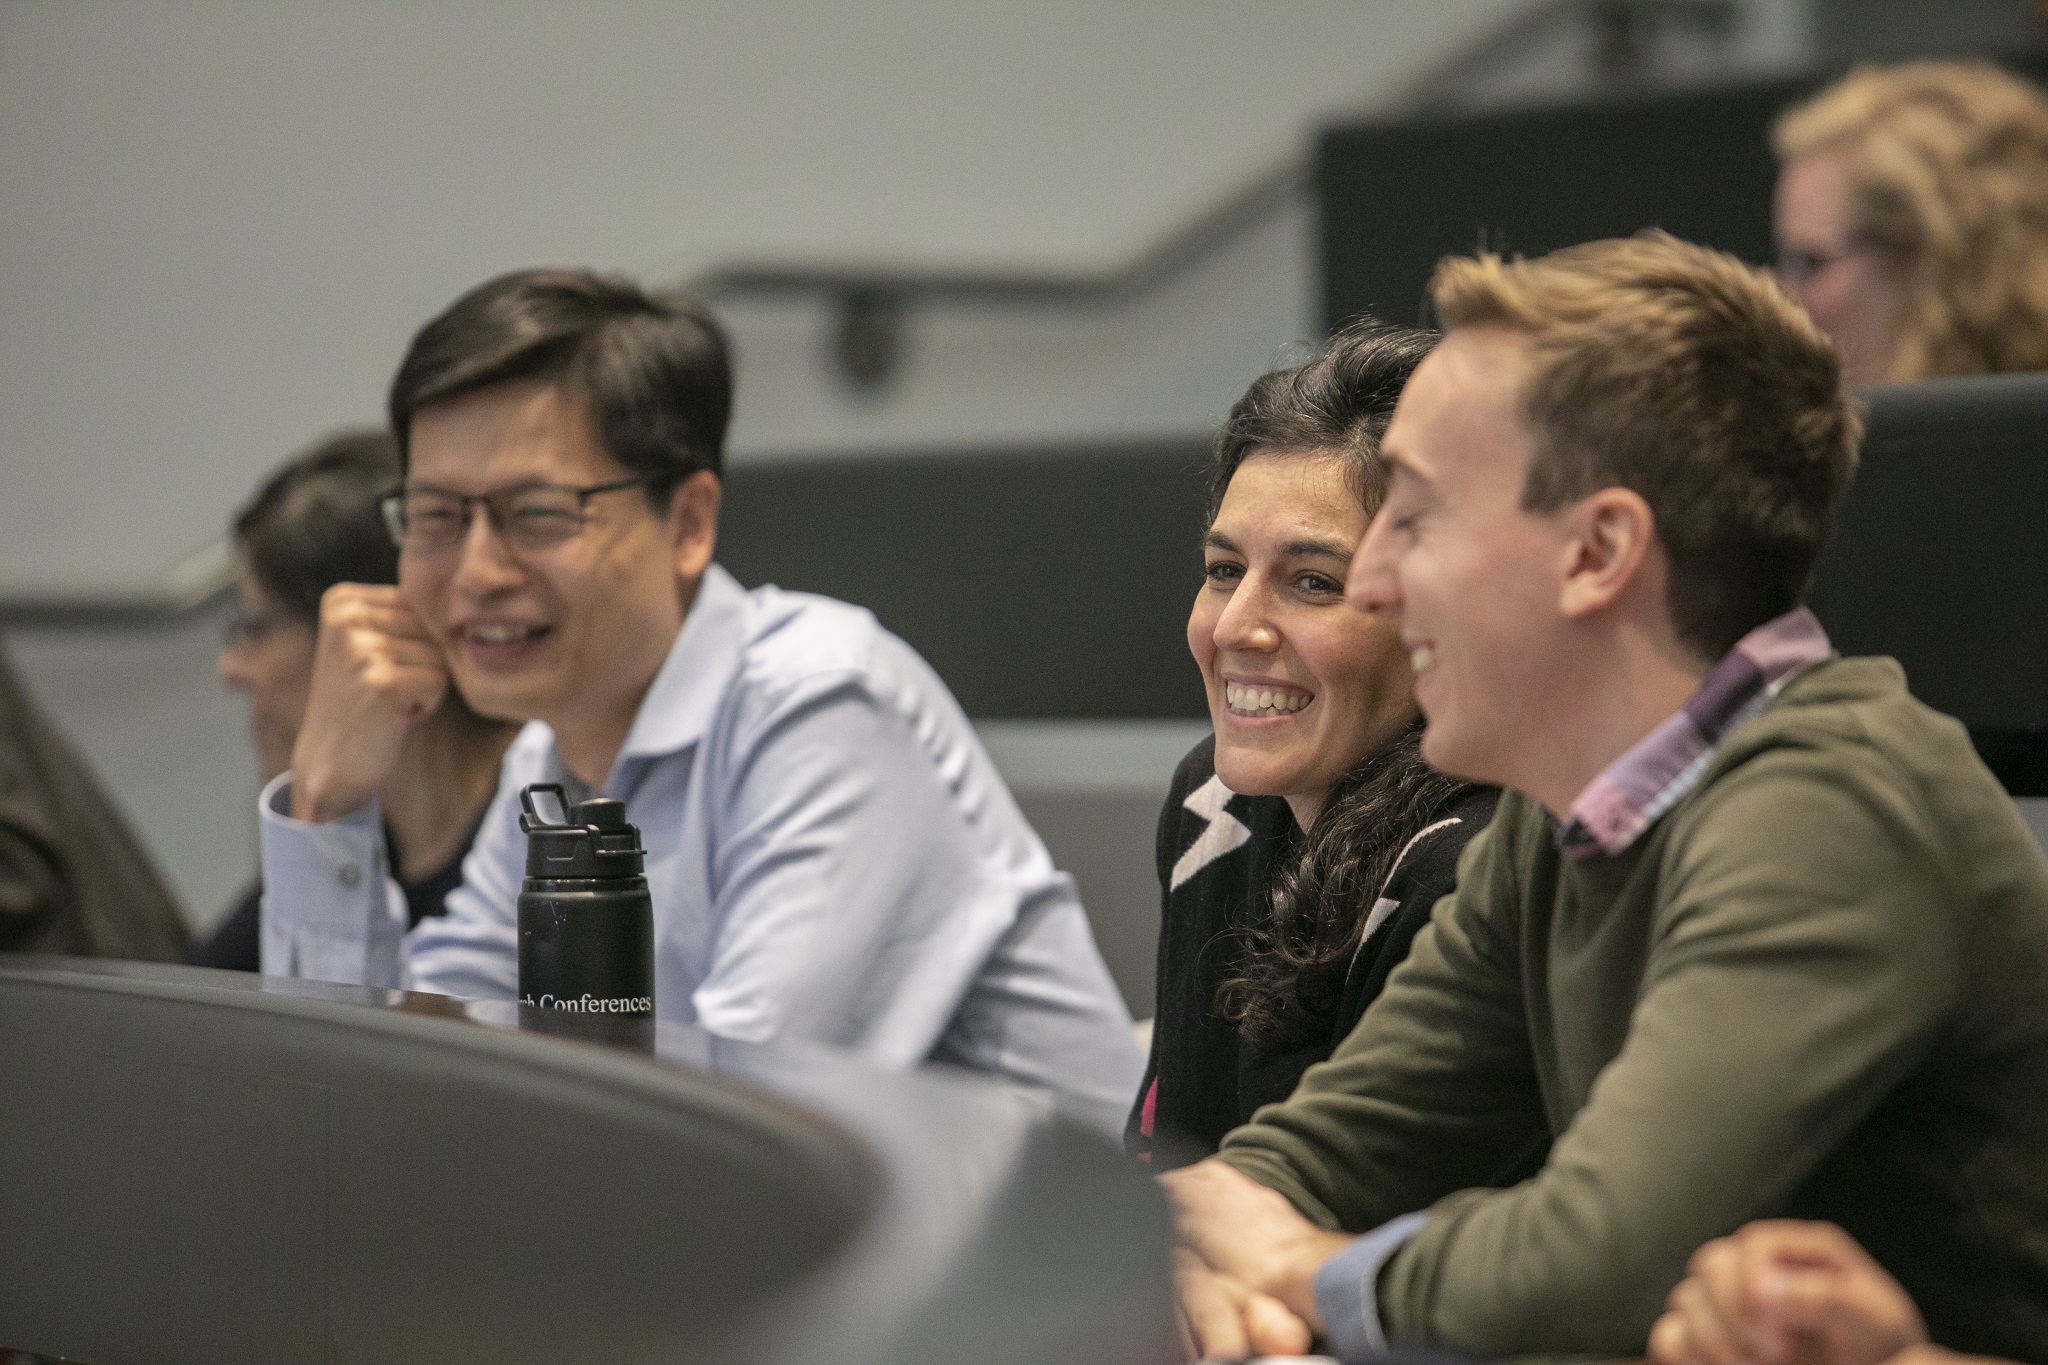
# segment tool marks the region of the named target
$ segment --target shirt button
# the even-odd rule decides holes
[[[345,888],[354,888],[361,882],[361,871],[358,865],[353,863],[343,864],[337,874],[340,885]]]

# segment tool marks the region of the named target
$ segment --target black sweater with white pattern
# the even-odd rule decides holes
[[[1224,1133],[1248,1120],[1258,1106],[1286,1098],[1307,1068],[1326,1059],[1377,996],[1435,905],[1453,887],[1457,861],[1467,842],[1491,820],[1498,792],[1475,786],[1409,844],[1368,913],[1372,928],[1352,963],[1328,1031],[1307,1046],[1271,1056],[1258,1053],[1216,1009],[1217,988],[1241,969],[1247,930],[1269,913],[1271,881],[1301,837],[1285,798],[1231,794],[1214,775],[1213,736],[1196,745],[1178,767],[1158,825],[1156,852],[1162,895],[1155,1020],[1147,1071],[1126,1127],[1126,1149],[1158,1170],[1179,1166],[1214,1153]]]

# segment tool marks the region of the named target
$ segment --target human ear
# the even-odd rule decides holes
[[[1591,494],[1560,515],[1568,519],[1563,549],[1564,560],[1559,602],[1560,614],[1569,619],[1582,619],[1615,604],[1638,577],[1655,541],[1655,517],[1645,500],[1631,489],[1611,486]]]
[[[665,524],[671,550],[673,570],[678,578],[693,581],[701,576],[711,561],[715,550],[722,486],[717,475],[706,469],[690,474],[672,493]]]

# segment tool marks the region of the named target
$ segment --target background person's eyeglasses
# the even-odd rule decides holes
[[[223,605],[217,613],[216,624],[222,649],[241,650],[259,645],[275,631],[299,621],[299,617],[287,611],[271,609],[251,609],[232,601]]]
[[[379,500],[389,534],[402,551],[425,552],[447,549],[459,543],[466,535],[476,508],[481,507],[495,531],[515,549],[538,550],[558,545],[582,531],[587,516],[586,501],[594,495],[648,485],[658,476],[643,475],[610,483],[580,488],[538,482],[479,495],[466,495],[425,487],[401,489]]]

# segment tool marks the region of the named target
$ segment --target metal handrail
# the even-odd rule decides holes
[[[686,278],[672,287],[705,301],[743,297],[824,297],[839,305],[834,350],[843,374],[857,387],[874,388],[890,378],[899,352],[903,310],[911,303],[1050,306],[1095,310],[1119,306],[1151,294],[1254,231],[1295,201],[1313,182],[1313,162],[1303,154],[1274,162],[1229,193],[1118,264],[1099,271],[919,269],[880,265],[738,261]],[[1597,37],[1600,76],[1610,87],[1632,84],[1643,66],[1646,33],[1659,22],[1674,21],[1713,31],[1725,31],[1735,11],[1735,0],[1534,0],[1511,17],[1372,107],[1374,113],[1395,116],[1455,109],[1471,86],[1516,60],[1558,28],[1589,23]],[[0,593],[0,628],[157,628],[183,625],[223,599],[233,583],[233,549],[222,540],[177,566],[160,589],[140,592],[60,591]]]
[[[929,269],[839,263],[731,262],[679,281],[676,289],[705,301],[744,296],[823,296],[859,302],[947,301],[986,304],[1040,304],[1092,308],[1117,305],[1157,289],[1264,223],[1312,184],[1313,159],[1298,154],[1270,164],[1235,189],[1118,264],[1096,271],[1026,271],[999,269]],[[1736,15],[1735,0],[1533,0],[1517,13],[1364,111],[1394,117],[1454,109],[1471,86],[1521,57],[1553,31],[1576,24],[1590,25],[1597,40],[1597,63],[1603,83],[1618,87],[1635,83],[1644,71],[1648,32],[1661,22],[1675,22],[1725,34]]]
[[[235,574],[233,549],[225,538],[207,546],[178,564],[157,589],[137,591],[55,590],[0,593],[0,628],[146,628],[159,629],[183,626],[203,617],[225,600],[232,591]]]

